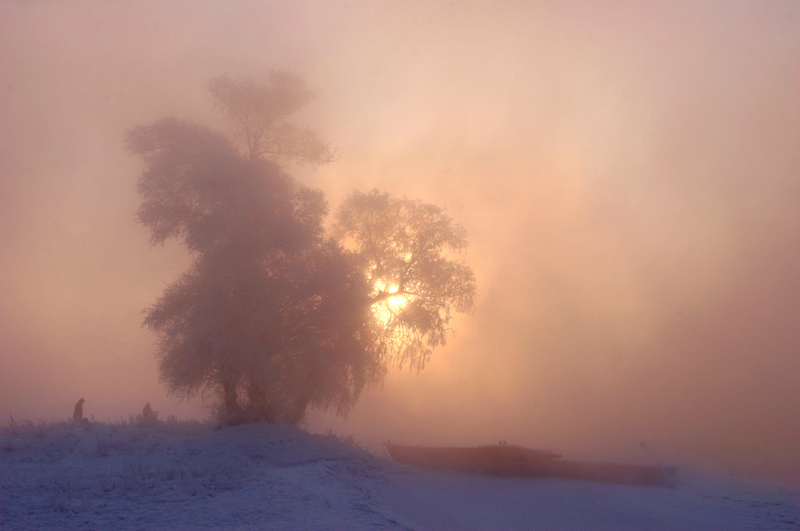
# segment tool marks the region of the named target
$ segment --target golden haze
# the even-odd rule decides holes
[[[302,118],[336,146],[342,159],[317,171],[297,170],[297,178],[324,191],[333,208],[352,190],[378,188],[441,205],[468,230],[470,246],[464,258],[475,268],[480,290],[476,312],[453,322],[455,333],[421,374],[393,371],[382,388],[371,389],[345,422],[314,413],[312,428],[334,427],[369,442],[473,444],[505,440],[578,454],[635,454],[641,439],[668,456],[689,457],[745,471],[800,473],[800,325],[800,149],[800,4],[793,2],[378,2],[349,0],[338,2],[7,2],[0,4],[0,350],[0,419],[65,419],[81,396],[87,416],[123,419],[149,402],[163,415],[205,415],[204,402],[175,403],[159,384],[151,334],[141,327],[142,312],[187,265],[189,259],[177,245],[149,249],[146,232],[134,220],[139,163],[122,149],[123,132],[168,114],[223,128],[202,90],[207,78],[222,74],[258,76],[272,68],[289,68],[303,76],[319,95]]]

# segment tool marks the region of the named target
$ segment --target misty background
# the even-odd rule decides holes
[[[141,326],[142,313],[190,263],[178,244],[149,248],[147,231],[135,221],[140,162],[123,150],[124,131],[171,114],[225,131],[224,118],[213,111],[203,85],[216,75],[263,77],[272,69],[289,69],[303,77],[318,97],[298,118],[337,148],[341,160],[317,170],[294,168],[298,181],[323,190],[332,210],[353,190],[379,189],[440,205],[469,232],[466,260],[476,273],[479,291],[476,312],[453,320],[454,333],[421,373],[393,370],[382,387],[368,390],[346,420],[314,412],[307,421],[313,430],[332,428],[369,443],[484,444],[502,440],[579,455],[617,456],[638,452],[641,439],[666,456],[700,459],[735,471],[800,476],[800,4],[793,1],[711,2],[206,2],[4,2],[0,8],[0,420],[63,420],[82,396],[85,414],[99,420],[126,418],[148,402],[163,415],[205,417],[211,401],[176,402],[158,381],[153,335]]]

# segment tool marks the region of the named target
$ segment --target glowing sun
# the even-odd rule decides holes
[[[377,295],[384,294],[389,295],[372,306],[376,316],[381,323],[386,324],[408,304],[408,299],[405,294],[391,295],[399,291],[399,286],[395,284],[388,285],[380,282],[376,286]]]

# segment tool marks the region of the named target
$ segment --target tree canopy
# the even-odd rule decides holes
[[[272,71],[267,83],[258,83],[251,79],[233,79],[227,76],[214,77],[207,83],[207,91],[215,107],[224,112],[234,127],[235,138],[244,144],[249,159],[267,158],[282,162],[290,160],[315,166],[330,163],[336,159],[335,153],[312,129],[300,127],[288,121],[289,117],[299,111],[313,100],[313,94],[307,88],[303,79],[287,71]]]
[[[326,145],[321,158],[317,140],[309,147],[291,140],[293,126],[272,127],[308,103],[309,94],[297,76],[274,72],[268,84],[217,77],[208,84],[217,104],[239,124],[238,133],[248,149],[241,151],[230,139],[203,126],[169,117],[128,131],[127,148],[145,162],[137,187],[143,201],[136,215],[158,245],[174,237],[193,254],[192,266],[145,311],[144,324],[156,334],[161,378],[172,394],[186,398],[207,390],[219,397],[222,414],[276,422],[297,422],[309,406],[345,414],[355,403],[364,387],[382,380],[390,364],[422,368],[432,349],[444,343],[452,311],[471,311],[475,297],[475,281],[471,269],[453,256],[467,246],[465,232],[438,207],[380,192],[354,193],[339,208],[333,230],[327,234],[323,226],[328,209],[322,193],[296,182],[278,163],[298,159],[318,164],[328,161],[332,153]]]
[[[451,257],[467,247],[466,232],[438,207],[415,200],[393,198],[388,194],[374,190],[368,193],[355,192],[346,199],[337,214],[333,234],[342,241],[349,241],[362,261],[362,267],[371,290],[369,300],[384,322],[384,337],[393,344],[390,352],[395,363],[401,366],[406,363],[417,369],[423,368],[433,348],[445,343],[447,328],[453,311],[467,312],[473,309],[477,285],[471,268]]]

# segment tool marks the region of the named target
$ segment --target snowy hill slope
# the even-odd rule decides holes
[[[0,438],[0,529],[430,529],[798,529],[800,525],[800,501],[797,490],[700,474],[685,474],[678,489],[615,485],[558,479],[494,477],[446,472],[430,472],[396,464],[361,451],[329,437],[309,434],[291,426],[253,425],[193,434],[181,433],[162,424],[151,427],[99,424],[87,429],[65,424],[3,428]]]

